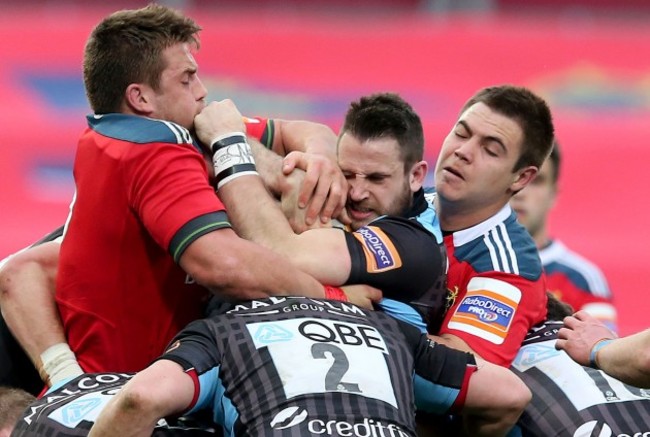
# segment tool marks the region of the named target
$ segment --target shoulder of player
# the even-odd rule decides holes
[[[426,228],[423,224],[418,221],[416,217],[408,218],[396,216],[390,216],[382,216],[371,222],[365,227],[376,227],[388,232],[398,232],[400,231],[413,233],[420,236],[425,235],[429,238],[433,238],[436,239],[435,235]]]
[[[566,276],[572,279],[573,282],[580,283],[581,287],[591,292],[595,290],[603,290],[608,291],[609,289],[605,276],[601,269],[594,263],[588,259],[567,247],[560,241],[554,240],[550,245],[540,251],[540,255],[544,268],[547,273],[561,272]]]
[[[88,116],[88,123],[90,128],[94,131],[102,135],[119,140],[139,144],[157,143],[180,144],[193,144],[193,140],[188,130],[181,126],[175,123],[167,121],[125,114],[108,114],[104,115],[94,115]]]
[[[495,271],[519,275],[531,280],[536,280],[541,276],[542,268],[538,252],[533,240],[523,226],[517,222],[513,213],[509,208],[504,208],[500,213],[485,221],[471,228],[456,232],[451,236],[454,248],[454,255],[457,260],[467,262],[478,272]]]

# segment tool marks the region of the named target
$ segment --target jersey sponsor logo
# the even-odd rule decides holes
[[[516,357],[512,365],[519,370],[523,372],[531,367],[535,366],[543,361],[553,358],[560,354],[561,352],[555,349],[554,346],[537,345],[533,344],[521,349],[519,354]]]
[[[482,338],[495,344],[502,344],[507,335],[521,298],[521,291],[511,284],[493,278],[473,277],[468,284],[466,295],[457,307],[449,322],[449,328],[467,332]]]
[[[348,346],[360,346],[381,351],[383,353],[388,354],[388,350],[381,335],[375,328],[367,325],[307,318],[297,321],[297,329],[292,321],[254,323],[247,326],[252,337],[258,347],[271,343],[280,342],[289,342],[297,334],[313,342],[338,344]]]
[[[249,322],[246,326],[256,349],[266,348],[282,384],[286,400],[300,396],[335,392],[375,399],[382,401],[397,408],[397,401],[386,357],[390,352],[380,332],[373,326],[345,321],[339,321],[311,318],[293,318],[272,322]]]
[[[351,423],[343,420],[329,420],[313,419],[306,422],[307,431],[312,435],[322,435],[360,437],[407,437],[412,434],[406,432],[399,426],[393,423],[385,424],[382,422],[368,418],[364,418],[362,422],[355,422]],[[297,426],[305,422],[308,417],[308,412],[304,409],[296,406],[292,406],[281,411],[271,420],[271,427],[275,430],[282,430]]]
[[[180,340],[176,340],[173,344],[169,346],[167,350],[166,349],[165,354],[169,353],[180,347],[181,343],[181,341]]]
[[[325,301],[309,298],[293,296],[294,297],[270,297],[264,300],[254,300],[246,303],[237,305],[232,309],[228,311],[228,314],[235,314],[244,316],[264,314],[274,314],[280,312],[293,312],[316,311],[320,312],[324,311],[334,314],[340,314],[348,316],[355,315],[353,316],[367,317],[361,308],[345,302],[329,301]],[[278,308],[271,308],[279,304],[286,304]],[[254,312],[239,313],[250,310],[259,310]]]
[[[289,428],[297,425],[301,423],[306,419],[308,415],[307,411],[301,408],[296,406],[292,406],[284,409],[274,416],[271,422],[271,426],[273,429],[280,430]]]
[[[27,424],[31,424],[44,411],[54,411],[48,414],[50,418],[68,427],[73,428],[82,420],[94,420],[103,406],[112,396],[116,394],[124,383],[135,375],[126,373],[119,374],[109,373],[107,374],[89,374],[71,381],[60,389],[45,395],[34,405],[30,407],[30,412],[23,419]],[[76,399],[69,401],[70,396],[81,395]],[[80,395],[84,392],[89,394]]]
[[[90,414],[98,405],[103,404],[102,400],[95,398],[89,399],[80,399],[72,402],[72,403],[65,406],[60,410],[60,417],[59,419],[60,423],[68,427],[73,428],[82,420]],[[50,415],[53,419],[57,419],[57,414],[55,413]]]
[[[573,437],[613,437],[614,435],[613,431],[607,423],[600,423],[596,420],[592,420],[582,425],[574,432]],[[624,433],[618,434],[614,437],[650,437],[650,431],[643,431],[639,432],[634,432],[630,434]]]
[[[364,346],[368,348],[380,350],[384,353],[388,353],[384,340],[376,329],[370,326],[345,323],[326,323],[325,321],[311,320],[300,324],[299,331],[304,337],[316,342],[325,342],[356,346]]]
[[[264,323],[259,326],[257,330],[253,335],[254,340],[261,344],[267,344],[282,341],[289,341],[293,338],[293,334],[289,331],[273,323]]]
[[[400,255],[389,237],[379,228],[375,226],[366,226],[359,229],[352,234],[362,245],[366,260],[366,268],[369,273],[377,273],[401,267],[402,263]]]
[[[611,437],[613,433],[611,429],[608,425],[603,423],[602,426],[597,426],[599,425],[597,421],[593,420],[582,425],[574,432],[573,437]]]

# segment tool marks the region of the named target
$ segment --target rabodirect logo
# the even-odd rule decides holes
[[[312,435],[333,435],[347,437],[409,437],[410,434],[401,430],[399,426],[391,423],[387,425],[369,418],[364,418],[362,422],[358,423],[349,423],[344,421],[330,420],[325,421],[320,419],[309,420],[306,424],[308,432]],[[284,409],[277,414],[271,422],[271,427],[276,430],[286,429],[304,423],[308,416],[307,411],[301,407],[293,406]]]
[[[599,422],[595,420],[593,420],[582,425],[574,432],[573,437],[613,437],[613,432],[610,426],[603,422],[599,427]],[[650,437],[650,431],[646,431],[644,432],[636,432],[632,434],[626,434],[624,433],[616,435],[615,437]],[[600,431],[597,429],[600,428]]]

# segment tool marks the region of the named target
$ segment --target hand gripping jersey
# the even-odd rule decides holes
[[[512,365],[512,369],[526,384],[533,394],[532,400],[525,410],[518,423],[518,430],[512,432],[509,436],[539,437],[626,436],[641,436],[650,435],[650,391],[631,386],[609,376],[602,371],[582,366],[574,361],[563,351],[555,350],[555,343],[558,331],[562,326],[562,322],[547,322],[546,324],[535,328],[528,334]]]
[[[443,347],[432,342],[416,328],[380,312],[363,310],[349,303],[301,298],[273,298],[238,305],[226,314],[194,322],[181,332],[162,358],[176,361],[195,377],[197,400],[191,411],[208,408],[214,412],[214,421],[223,425],[226,435],[285,436],[322,435],[381,435],[414,436],[414,405],[429,411],[442,413],[462,406],[470,374],[476,369],[472,355]]]
[[[538,252],[530,235],[517,221],[510,207],[506,205],[494,216],[470,228],[443,235],[449,261],[449,267],[447,275],[447,301],[448,309],[439,333],[451,333],[464,340],[472,349],[486,360],[505,366],[510,364],[529,329],[544,320],[546,313],[546,285]],[[426,195],[428,202],[433,206],[435,190],[429,189]]]
[[[348,303],[293,297],[246,302],[238,305],[226,313],[194,322],[180,333],[162,357],[179,363],[194,379],[196,393],[190,414],[172,422],[170,418],[159,421],[154,435],[300,436],[314,435],[333,436],[414,436],[414,406],[436,413],[455,411],[462,407],[471,375],[477,369],[473,356],[432,342],[416,328],[376,311],[366,311]],[[85,435],[110,398],[131,378],[132,374],[105,373],[83,375],[48,393],[26,411],[16,427],[15,436],[46,435],[54,437]],[[215,422],[196,421],[206,416]]]
[[[596,265],[568,248],[561,241],[553,240],[545,247],[539,250],[541,260],[546,275],[547,289],[560,300],[572,306],[575,311],[584,310],[607,324],[610,329],[616,332],[616,310],[612,303],[612,296],[607,282],[602,272]]]
[[[80,139],[74,165],[76,192],[60,254],[56,298],[70,346],[84,371],[138,371],[163,351],[170,339],[190,321],[200,317],[208,292],[196,284],[176,263],[187,246],[204,234],[230,226],[223,206],[208,183],[208,175],[202,154],[196,149],[187,130],[173,123],[123,114],[88,116],[89,127]]]

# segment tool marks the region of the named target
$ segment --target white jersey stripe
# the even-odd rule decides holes
[[[515,250],[513,249],[511,241],[505,225],[503,222],[499,224],[499,228],[501,231],[502,238],[507,250],[514,274],[519,274],[518,262]]]
[[[503,267],[501,271],[511,273],[511,267],[507,255],[508,255],[504,247],[501,239],[499,233],[499,227],[501,224],[494,228],[490,232],[491,236],[494,240],[499,251],[499,255],[501,262]]]
[[[177,124],[172,122],[161,120],[172,132],[175,136],[178,144],[192,144],[192,139],[190,134],[188,130]]]
[[[173,123],[167,121],[163,121],[161,120],[163,124],[165,124],[170,130],[174,135],[178,144],[182,144],[183,140],[181,132],[177,129]]]
[[[489,234],[486,234],[483,239],[485,244],[488,249],[493,268],[493,270],[497,271],[501,271],[501,270],[497,256],[496,250],[491,241],[489,237]]]
[[[500,223],[494,228],[489,231],[484,237],[484,242],[488,248],[494,271],[501,271],[507,273],[519,274],[519,269],[515,251],[514,251],[504,223]]]

